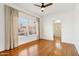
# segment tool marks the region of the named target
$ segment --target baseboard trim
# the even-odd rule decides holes
[[[4,50],[0,50],[0,53],[6,51]]]

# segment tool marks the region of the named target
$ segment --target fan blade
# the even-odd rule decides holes
[[[40,7],[42,7],[36,4],[34,4],[35,6]]]
[[[47,7],[53,4],[54,3],[50,3],[46,5],[44,6]]]

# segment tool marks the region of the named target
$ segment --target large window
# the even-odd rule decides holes
[[[18,26],[18,35],[23,36],[32,35],[37,34],[37,30],[38,22],[37,23],[36,19],[26,15],[27,14],[19,13]]]

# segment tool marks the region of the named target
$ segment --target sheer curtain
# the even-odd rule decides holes
[[[18,46],[18,35],[17,37],[18,30],[18,26],[17,22],[18,18],[18,10],[15,9],[5,5],[5,49],[7,50],[12,49]]]

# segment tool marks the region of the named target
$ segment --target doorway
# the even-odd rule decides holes
[[[54,20],[53,23],[53,33],[54,31],[53,37],[56,47],[60,47],[61,45],[60,46],[61,42],[61,21],[59,20]]]

